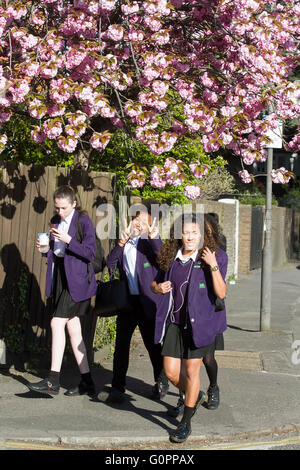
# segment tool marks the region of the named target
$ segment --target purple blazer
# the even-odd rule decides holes
[[[202,269],[200,260],[196,260],[192,269],[188,291],[188,298],[187,305],[189,318],[192,329],[193,340],[196,347],[199,348],[211,344],[215,339],[216,335],[225,331],[227,327],[226,320],[226,310],[215,312],[215,303],[216,297],[214,293],[211,275],[210,271]],[[158,306],[156,318],[155,335],[155,344],[162,342],[164,336],[166,323],[168,317],[170,301],[170,293],[165,294],[156,294],[160,299],[157,304]],[[219,248],[216,256],[220,271],[224,280],[226,276],[228,260],[227,254],[223,250]],[[164,276],[164,281],[169,280],[174,265],[174,261],[169,270]]]
[[[150,318],[154,318],[156,313],[157,303],[159,300],[157,295],[153,294],[150,287],[158,272],[158,267],[156,261],[156,257],[162,246],[162,242],[160,237],[152,239],[148,238],[140,238],[137,245],[137,252],[136,265],[138,282],[140,295],[139,296],[145,315]],[[106,260],[107,268],[118,268],[120,271],[120,275],[126,278],[126,274],[124,268],[124,263],[123,259],[124,247],[116,245],[114,249],[111,251]]]
[[[68,233],[72,238],[69,245],[65,249],[64,264],[69,291],[73,301],[77,302],[89,299],[95,295],[97,290],[97,285],[92,265],[91,266],[91,282],[89,282],[89,276],[87,266],[94,258],[96,251],[96,246],[95,229],[93,224],[89,217],[83,214],[80,221],[83,234],[83,239],[81,244],[76,238],[76,224],[79,213],[75,210],[69,229]],[[46,282],[46,295],[50,296],[52,291],[53,267],[53,259],[54,239],[52,235],[50,238],[50,248],[47,254],[48,261],[47,265]]]

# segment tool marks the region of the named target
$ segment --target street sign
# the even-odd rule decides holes
[[[270,143],[266,145],[266,148],[282,148],[282,141],[283,125],[280,123],[278,127],[274,130],[269,130],[266,135],[271,141]]]

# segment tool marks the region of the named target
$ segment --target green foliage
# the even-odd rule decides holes
[[[265,195],[259,192],[249,193],[251,192],[245,192],[244,195],[238,198],[240,203],[255,206],[264,206],[265,204],[266,199]],[[272,196],[272,205],[278,206],[278,202],[276,198]]]
[[[117,131],[112,138],[109,144],[103,152],[95,153],[91,166],[93,170],[104,171],[110,171],[116,174],[117,188],[117,193],[120,193],[128,185],[127,176],[130,170],[127,167],[128,164],[133,163],[144,171],[148,177],[152,167],[156,165],[163,165],[166,158],[172,158],[176,160],[181,160],[187,165],[191,162],[198,161],[211,167],[211,172],[218,168],[224,168],[227,162],[221,156],[211,159],[204,151],[199,138],[192,140],[187,137],[183,137],[180,141],[176,143],[171,151],[158,156],[151,153],[146,146],[135,140],[127,142],[125,136],[122,131]],[[173,204],[183,204],[191,202],[184,195],[184,191],[183,187],[175,187],[169,186],[161,190],[154,188],[147,182],[142,189],[132,189],[132,194],[147,199],[154,199],[159,202]],[[195,184],[195,179],[188,173],[187,184]]]
[[[29,318],[28,303],[28,294],[30,286],[28,284],[28,271],[24,266],[20,271],[19,275],[17,275],[11,288],[9,302],[15,314],[16,319],[15,323],[6,325],[4,333],[4,337],[7,348],[9,352],[19,353],[23,352],[25,343],[25,334],[27,322]]]
[[[28,302],[28,288],[29,290],[28,281],[28,275],[27,270],[23,269],[24,270],[21,270],[20,276],[17,283],[17,286],[19,294],[18,298],[19,308],[19,316],[24,319],[29,319]]]
[[[133,164],[142,169],[149,178],[152,166],[163,165],[166,158],[180,159],[187,165],[193,161],[198,161],[202,164],[208,165],[211,169],[211,173],[218,168],[224,168],[226,161],[221,156],[211,159],[203,150],[200,137],[193,140],[184,136],[177,142],[171,151],[158,156],[154,155],[148,150],[147,146],[133,138],[129,139],[122,130],[116,130],[105,150],[101,152],[93,151],[90,169],[98,171],[111,172],[116,174],[116,190],[119,195],[128,184],[127,177],[130,170],[127,165]],[[61,151],[54,140],[47,139],[42,143],[35,143],[31,138],[30,133],[37,121],[27,116],[15,115],[6,123],[2,127],[2,132],[8,136],[8,143],[1,155],[2,160],[17,160],[26,164],[32,164],[48,166],[72,167],[76,155]],[[184,195],[184,187],[167,187],[162,190],[153,188],[148,182],[143,188],[133,190],[133,194],[147,199],[151,198],[161,202],[172,204],[176,203],[181,204],[190,202]],[[187,184],[193,184],[198,183],[187,170]]]
[[[110,317],[104,318],[98,317],[95,332],[93,345],[94,349],[102,349],[105,345],[114,343],[116,335],[116,317]]]
[[[21,324],[17,323],[18,324],[9,324],[5,329],[4,338],[7,350],[13,353],[20,353],[24,351],[24,333],[23,328]]]
[[[7,161],[16,160],[28,165],[34,164],[39,165],[69,167],[73,164],[74,159],[74,155],[64,152],[59,149],[54,141],[47,139],[42,143],[35,143],[31,138],[30,132],[37,121],[26,116],[14,115],[8,122],[3,124],[1,128],[1,132],[6,134],[8,138],[8,142],[4,150],[1,154],[0,158]]]
[[[281,206],[290,208],[295,209],[300,209],[300,183],[296,182],[292,188],[288,187],[288,185],[284,185],[286,186],[286,194],[279,199],[279,205]]]

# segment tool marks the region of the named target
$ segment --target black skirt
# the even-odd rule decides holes
[[[209,345],[199,348],[195,346],[193,341],[191,331],[191,327],[189,326],[185,329],[181,326],[176,324],[170,323],[167,327],[163,343],[161,355],[175,358],[188,359],[198,359],[202,358],[208,354],[212,354],[215,349],[215,341]]]
[[[89,312],[90,303],[90,299],[78,302],[75,302],[72,298],[69,292],[67,280],[65,272],[64,263],[64,257],[58,257],[54,255],[54,260],[53,283],[54,287],[53,292],[53,303],[54,301],[53,317],[66,318],[71,318],[77,316],[83,316]]]

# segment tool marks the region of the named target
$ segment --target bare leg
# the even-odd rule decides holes
[[[65,327],[68,320],[64,318],[54,317],[51,321],[52,340],[51,363],[51,370],[55,372],[60,372],[64,353],[66,340],[65,333]]]
[[[185,391],[185,378],[182,374],[181,372],[182,368],[182,360],[179,358],[175,358],[167,356],[165,356],[164,359],[164,369],[167,377],[175,387],[176,387],[181,391]]]
[[[196,403],[199,394],[200,388],[200,370],[202,362],[202,359],[187,359],[185,362],[185,372],[184,370],[185,376],[186,385],[185,392],[185,405],[189,407],[194,407]]]
[[[88,373],[90,371],[88,363],[86,348],[83,340],[81,326],[80,317],[74,317],[68,320],[67,327],[73,352],[81,374]]]

